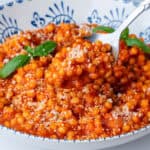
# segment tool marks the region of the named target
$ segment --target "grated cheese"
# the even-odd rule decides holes
[[[80,57],[84,56],[85,53],[87,53],[87,49],[86,48],[82,49],[81,48],[79,44],[77,47],[72,48],[70,52],[69,53],[69,58],[71,59],[82,58]]]

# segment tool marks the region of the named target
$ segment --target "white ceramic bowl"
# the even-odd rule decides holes
[[[111,26],[117,28],[121,23],[140,2],[142,0],[78,0],[19,0],[7,2],[5,1],[4,3],[0,1],[0,42],[4,41],[4,39],[12,35],[17,33],[22,30],[39,28],[51,22],[58,24],[61,22],[76,23],[96,23]],[[126,143],[141,137],[150,133],[150,125],[137,131],[131,132],[127,134],[104,139],[90,140],[79,141],[79,140],[72,141],[62,140],[55,140],[36,137],[11,130],[4,127],[0,127],[0,147],[4,149],[10,146],[12,150],[19,150],[23,147],[28,150],[28,149],[45,150],[78,150],[84,150],[82,149],[91,150],[96,150],[108,147],[110,147]],[[149,10],[143,14],[130,26],[131,32],[135,33],[144,38],[146,42],[150,43],[150,24],[148,20],[150,19],[150,10]]]

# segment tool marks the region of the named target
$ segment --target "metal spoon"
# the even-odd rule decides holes
[[[112,45],[112,51],[115,58],[115,60],[117,60],[119,52],[119,41],[121,32],[130,24],[141,14],[146,10],[150,8],[150,0],[144,0],[128,17],[123,22],[116,31],[110,34],[103,34],[93,33],[88,39],[93,42],[97,40],[99,40],[103,42],[104,43],[108,43]]]

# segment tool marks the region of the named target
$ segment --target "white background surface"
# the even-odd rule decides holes
[[[150,150],[150,135],[148,136],[147,136],[143,138],[136,141],[132,142],[128,144],[122,145],[121,146],[107,149],[105,150]],[[0,150],[15,150],[15,147],[11,147],[7,149],[6,147],[0,147]],[[1,0],[0,1],[0,3],[4,2],[5,1],[5,2],[9,0]],[[24,149],[22,146],[21,150],[26,150],[28,150],[26,149]],[[7,144],[9,145],[9,143],[4,143],[4,145]],[[34,149],[27,149],[29,150],[33,150]],[[45,149],[40,149],[43,150]]]
[[[150,150],[150,134],[149,136],[145,136],[145,137],[133,142],[123,145],[122,145],[118,147],[106,149],[104,150]]]

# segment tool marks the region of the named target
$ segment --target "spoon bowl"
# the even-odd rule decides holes
[[[119,52],[119,44],[120,36],[123,30],[129,26],[132,22],[146,10],[150,8],[150,0],[144,0],[131,14],[127,17],[116,31],[110,34],[103,34],[93,33],[91,37],[89,37],[89,40],[93,42],[97,40],[99,40],[103,42],[103,43],[107,43],[111,45],[112,45],[112,52],[114,56],[115,60],[117,60]]]

